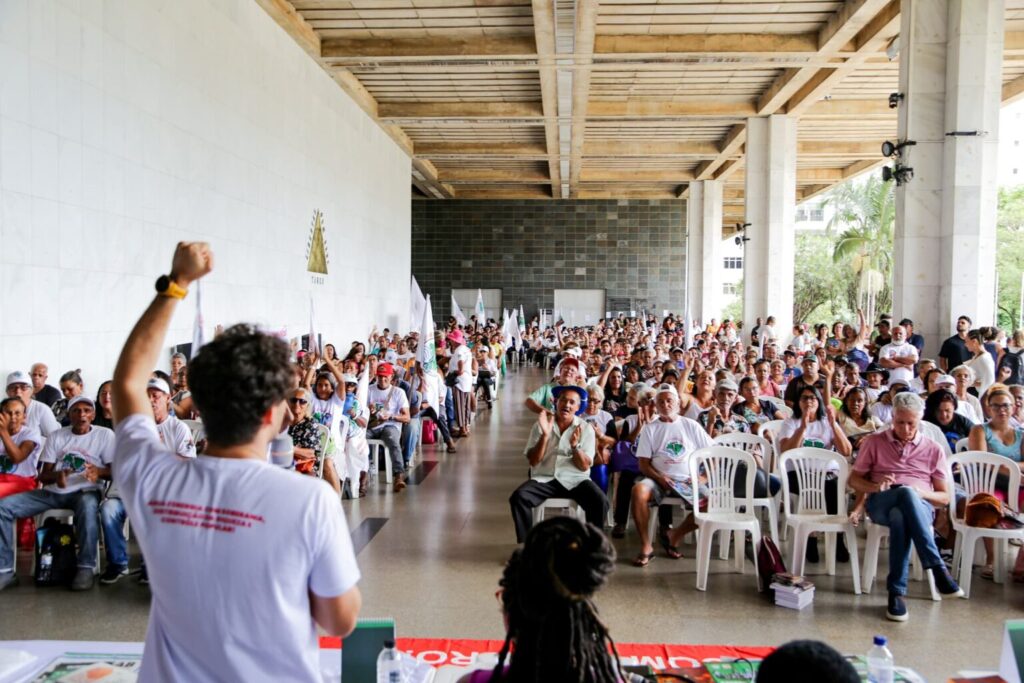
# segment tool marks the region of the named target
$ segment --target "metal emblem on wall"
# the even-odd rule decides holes
[[[325,234],[325,226],[322,212],[315,209],[309,237],[307,241],[307,271],[312,274],[312,280],[314,284],[324,284],[325,280],[323,276],[328,273],[329,259]]]

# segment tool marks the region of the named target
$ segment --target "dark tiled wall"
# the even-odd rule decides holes
[[[502,288],[504,306],[523,305],[529,317],[538,307],[551,308],[554,288],[604,288],[609,306],[634,306],[638,309],[683,311],[685,299],[686,237],[685,200],[442,200],[436,201],[416,200],[412,207],[412,271],[425,294],[431,294],[436,319],[448,317],[451,288]]]

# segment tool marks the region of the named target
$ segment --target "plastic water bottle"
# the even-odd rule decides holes
[[[873,647],[867,652],[867,678],[869,683],[894,683],[894,662],[893,655],[887,647],[887,640],[884,636],[876,635],[873,640]]]
[[[52,567],[52,554],[49,552],[44,552],[40,557],[39,565],[40,563],[39,571],[37,572],[39,580],[43,582],[47,582],[51,579]]]
[[[395,647],[395,640],[389,639],[384,642],[384,647],[380,653],[377,660],[377,683],[403,683],[403,678],[401,668],[400,654]]]

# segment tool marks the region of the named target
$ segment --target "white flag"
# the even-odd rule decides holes
[[[308,351],[315,352],[320,356],[320,350],[318,346],[316,331],[314,305],[313,297],[311,292],[310,297],[309,326],[309,333]]]
[[[417,359],[423,370],[424,383],[421,389],[425,402],[439,414],[440,407],[439,394],[439,379],[437,370],[435,340],[434,325],[429,295],[425,298],[420,325],[420,339],[417,351]]]
[[[511,348],[514,341],[517,348],[522,348],[523,342],[519,327],[518,321],[513,316],[507,319],[503,329],[503,343],[506,348]]]
[[[468,323],[467,318],[459,306],[455,298],[454,293],[451,294],[451,315],[455,318],[457,326],[464,326]]]
[[[204,327],[204,321],[202,309],[201,292],[201,280],[197,280],[195,288],[195,293],[196,307],[191,352],[191,357],[194,358],[201,347],[205,344]]]
[[[518,321],[520,327],[525,329],[526,325],[525,315],[522,303],[519,308]]]
[[[474,312],[477,318],[478,324],[482,326],[486,324],[487,320],[483,297],[481,289],[478,289],[478,293]]]
[[[422,311],[425,304],[425,298],[414,276],[411,278],[410,295],[410,309],[409,330],[416,329],[420,322],[422,317]]]

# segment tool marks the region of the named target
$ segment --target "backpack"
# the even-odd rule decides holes
[[[431,419],[427,418],[422,418],[423,442],[426,445],[431,445],[436,443],[437,439],[435,424]]]
[[[74,527],[50,517],[37,532],[37,541],[35,551],[35,585],[40,586],[69,586],[74,578],[77,570],[77,559]]]
[[[1000,363],[996,374],[999,374],[998,370],[1005,368],[1009,369],[1010,375],[1004,383],[1008,385],[1015,385],[1024,384],[1024,362],[1022,362],[1022,355],[1024,355],[1024,349],[1015,353],[1006,351]]]
[[[775,574],[786,573],[786,569],[780,551],[770,537],[764,536],[761,540],[757,555],[759,592],[771,594],[769,587]]]

